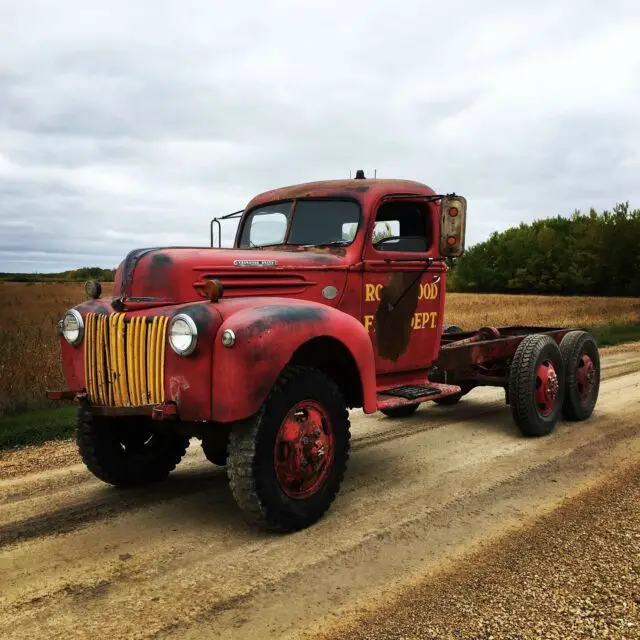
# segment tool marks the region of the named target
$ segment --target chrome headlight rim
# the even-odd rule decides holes
[[[187,356],[194,352],[197,345],[197,338],[198,334],[197,327],[193,319],[188,315],[184,313],[179,313],[172,318],[169,324],[167,334],[169,343],[173,351],[178,355],[183,356]],[[189,328],[192,340],[186,349],[181,349],[175,346],[172,340],[172,330],[176,322],[183,321]]]
[[[77,346],[82,342],[84,335],[84,322],[81,313],[75,309],[69,309],[64,315],[60,323],[60,332],[67,342],[72,346]],[[78,326],[78,336],[74,339],[70,339],[66,333],[66,319],[71,316],[76,322]]]

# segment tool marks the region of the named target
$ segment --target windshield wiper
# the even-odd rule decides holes
[[[293,246],[309,247],[322,246],[341,246],[350,244],[353,241],[349,240],[337,240],[326,242],[315,243],[309,244],[298,244]]]

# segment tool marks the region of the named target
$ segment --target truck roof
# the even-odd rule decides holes
[[[397,193],[423,195],[434,195],[435,193],[428,185],[411,180],[389,179],[341,179],[310,182],[273,189],[256,195],[247,205],[247,209],[270,202],[298,198],[327,197],[342,197],[355,198],[361,201],[365,199],[376,199],[386,194]]]

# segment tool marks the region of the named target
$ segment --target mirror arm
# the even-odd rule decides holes
[[[210,233],[211,238],[210,241],[211,247],[214,247],[213,232],[213,227],[214,223],[216,223],[218,227],[218,239],[219,237],[218,248],[222,247],[221,246],[221,224],[218,218],[215,218],[211,220]]]

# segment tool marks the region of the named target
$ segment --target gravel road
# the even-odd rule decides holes
[[[170,638],[395,637],[538,637],[533,618],[519,610],[527,600],[543,610],[540,619],[551,637],[592,637],[589,626],[578,632],[551,626],[562,619],[544,617],[557,572],[592,582],[594,591],[566,592],[566,621],[589,612],[599,638],[606,630],[599,625],[607,612],[606,595],[623,600],[627,595],[607,577],[608,559],[598,546],[611,546],[618,560],[640,545],[623,534],[638,532],[638,465],[640,461],[640,344],[603,350],[603,380],[599,404],[591,420],[577,424],[562,423],[547,439],[524,439],[516,431],[500,390],[477,389],[455,407],[423,406],[413,417],[398,420],[352,412],[353,452],[344,486],[328,515],[313,528],[291,535],[271,535],[254,531],[244,523],[231,497],[224,472],[206,462],[195,440],[183,463],[167,482],[148,489],[119,492],[95,480],[79,462],[72,445],[63,441],[0,456],[0,638]],[[634,637],[634,627],[615,627],[615,620],[633,623],[638,610],[621,613],[611,600],[609,637]],[[414,616],[413,627],[394,626],[393,620]],[[589,511],[588,504],[610,504],[608,519],[605,511]],[[542,535],[555,542],[571,541],[556,547],[538,544]],[[596,537],[578,534],[590,520]],[[611,573],[633,565],[612,560]],[[583,562],[594,566],[588,577],[577,565]],[[438,597],[450,606],[433,609]],[[554,548],[563,560],[556,566]]]

